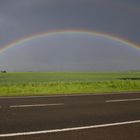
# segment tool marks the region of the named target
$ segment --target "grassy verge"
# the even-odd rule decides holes
[[[39,95],[50,95],[59,94],[70,94],[91,93],[102,93],[123,92],[136,92],[140,91],[140,80],[121,80],[121,78],[132,78],[132,75],[135,79],[139,77],[140,73],[123,73],[125,74],[119,73],[9,73],[5,74],[0,74],[0,96],[18,96]]]

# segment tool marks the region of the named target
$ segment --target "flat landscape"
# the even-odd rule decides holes
[[[0,140],[140,140],[140,27],[140,0],[0,0]]]
[[[27,72],[23,73],[0,73],[0,140],[22,140],[26,139],[35,140],[53,140],[57,139],[66,140],[104,140],[136,140],[140,139],[140,99],[140,72],[70,72],[32,72]]]
[[[132,72],[35,72],[13,73],[0,73],[0,96],[21,96],[42,95],[47,95],[66,94],[72,94],[99,93],[103,93],[124,92],[139,92],[140,90],[140,72],[130,71]]]

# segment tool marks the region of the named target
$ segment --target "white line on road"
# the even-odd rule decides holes
[[[50,106],[60,106],[65,104],[63,103],[57,103],[55,104],[39,104],[25,105],[13,105],[9,107],[12,108],[18,108],[31,107],[37,107]]]
[[[86,94],[88,93],[82,94],[67,94],[53,95],[48,95],[44,96],[46,95],[42,96],[13,96],[7,97],[9,96],[5,97],[2,97],[1,95],[0,99],[19,99],[34,98],[48,98],[63,97],[73,97],[88,96],[100,96],[104,95],[102,96],[111,95],[118,95],[129,94],[140,93],[138,92],[132,92],[124,93],[126,92],[120,93],[121,92],[117,93],[100,93]]]
[[[114,123],[105,124],[97,125],[88,126],[78,127],[69,128],[57,129],[49,130],[37,131],[25,132],[15,133],[1,134],[0,133],[0,137],[7,137],[18,136],[33,135],[40,134],[55,133],[59,132],[74,131],[79,130],[90,129],[99,128],[106,127],[117,126],[124,125],[133,124],[140,123],[140,120],[137,120],[133,121],[122,122]]]
[[[115,102],[123,102],[136,101],[140,101],[140,98],[137,98],[133,99],[124,99],[112,100],[106,100],[106,102],[112,102],[110,103]]]

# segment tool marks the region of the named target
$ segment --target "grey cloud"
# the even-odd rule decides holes
[[[76,71],[108,71],[129,70],[136,70],[140,69],[140,61],[139,63],[140,55],[140,51],[139,53],[133,48],[122,43],[105,38],[94,35],[82,34],[75,33],[71,34],[62,33],[55,35],[49,36],[45,36],[41,38],[34,40],[18,45],[3,52],[0,56],[0,64],[2,68],[11,71],[68,71],[72,70]]]
[[[23,36],[40,32],[52,30],[69,29],[84,29],[110,33],[124,38],[129,39],[137,43],[140,43],[139,39],[140,33],[140,29],[138,28],[140,24],[140,2],[136,0],[123,0],[125,1],[119,0],[81,0],[42,0],[1,0],[0,3],[0,36],[4,36],[4,40],[1,41],[0,44],[3,42],[7,42],[14,39],[19,38]]]
[[[0,47],[1,47],[16,39],[24,37],[29,35],[36,34],[39,32],[45,32],[54,30],[71,29],[82,29],[107,33],[115,35],[124,38],[128,39],[136,43],[140,44],[140,39],[139,41],[140,33],[140,27],[139,29],[140,21],[140,2],[137,0],[78,0],[0,0]],[[135,66],[139,64],[139,53],[135,59],[131,59],[131,67]],[[98,67],[102,68],[103,61],[101,61],[102,57],[100,56],[98,59],[100,63],[95,62]],[[105,49],[102,55],[107,58],[107,56],[114,57],[107,51],[105,55]],[[38,59],[38,57],[30,56],[29,54],[29,59]],[[38,65],[44,64],[44,54],[43,59]],[[54,65],[50,63],[51,67],[56,67],[56,62]],[[121,59],[117,62],[114,60],[115,63],[121,63]],[[74,62],[73,57],[70,57],[70,60]],[[118,50],[118,54],[121,53],[121,50]],[[59,51],[55,52],[56,56]],[[79,54],[79,58],[81,58],[81,54]],[[78,60],[78,64],[82,62]],[[82,53],[86,51],[85,48]],[[90,56],[92,60],[92,53]],[[129,64],[128,64],[124,69],[128,66],[129,68]],[[60,56],[60,60],[64,60],[61,58]],[[38,49],[35,53],[39,51]],[[126,62],[124,63],[129,63],[128,61]],[[136,62],[133,64],[134,60]],[[126,57],[129,58],[129,55]],[[123,60],[123,54],[122,57]]]

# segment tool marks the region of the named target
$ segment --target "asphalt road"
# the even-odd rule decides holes
[[[7,140],[20,140],[24,139],[37,140],[43,139],[42,140],[48,139],[47,140],[63,139],[72,140],[76,139],[77,140],[118,140],[139,140],[140,138],[140,93],[128,93],[123,94],[118,94],[96,95],[67,96],[43,97],[28,97],[4,98],[0,98],[0,140],[4,139]]]

